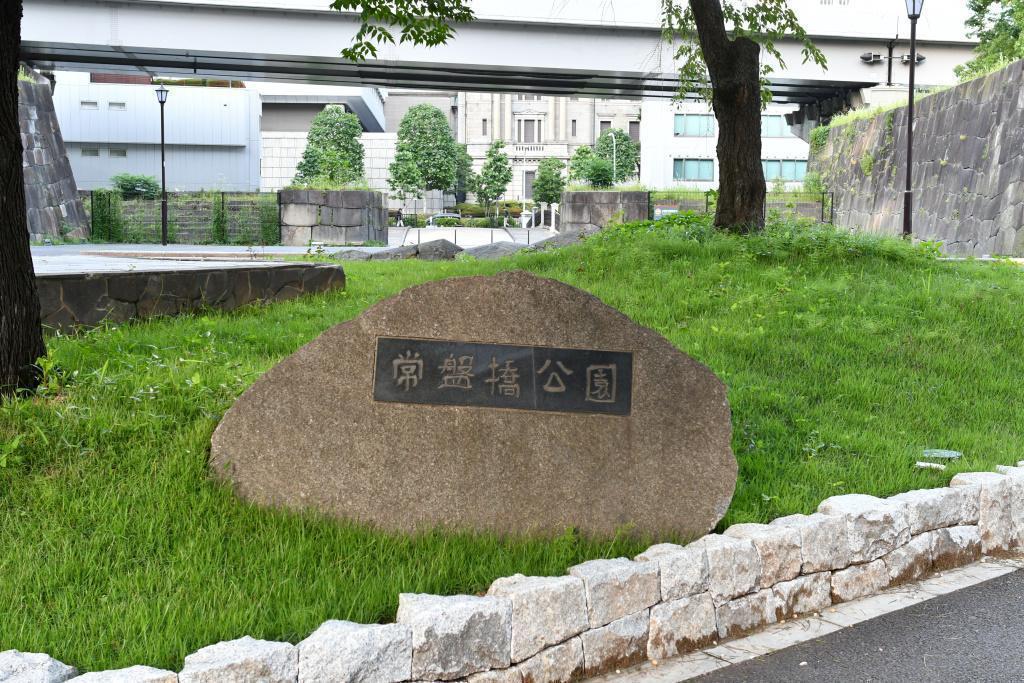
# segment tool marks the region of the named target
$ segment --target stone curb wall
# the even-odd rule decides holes
[[[281,216],[281,244],[288,246],[302,246],[311,242],[324,242],[332,244],[360,244],[370,241],[387,242],[388,221],[387,204],[382,193],[373,191],[355,191],[283,190],[280,194]]]
[[[913,491],[884,499],[858,494],[835,496],[822,502],[815,514],[784,517],[767,524],[739,524],[686,545],[658,544],[631,560],[624,558],[593,560],[570,568],[566,577],[512,577],[496,579],[485,596],[400,595],[396,623],[377,626],[330,620],[297,645],[244,638],[208,646],[186,657],[181,673],[144,668],[78,675],[74,669],[42,654],[0,652],[0,679],[11,672],[37,676],[32,681],[140,681],[190,683],[217,680],[301,683],[348,681],[402,682],[463,681],[470,683],[564,683],[651,660],[661,660],[744,635],[784,619],[815,612],[986,557],[1024,553],[1024,460],[1012,467],[955,476],[949,487]]]
[[[603,228],[614,220],[625,223],[648,220],[650,216],[650,193],[640,191],[584,191],[584,192],[563,192],[560,208],[561,220],[558,227],[558,232],[585,229],[595,226]]]
[[[914,129],[914,238],[941,242],[945,254],[969,256],[1024,256],[1024,91],[1018,86],[1024,79],[1024,61],[1019,61],[1004,69],[923,99],[916,105]],[[825,184],[834,190],[834,223],[840,227],[897,236],[902,232],[907,146],[907,111],[905,107],[830,129],[827,143],[811,152],[810,169],[820,173]]]
[[[122,322],[135,318],[177,314],[208,308],[230,311],[250,303],[261,303],[293,299],[303,294],[327,291],[345,286],[345,275],[342,266],[297,263],[289,265],[153,272],[99,273],[36,276],[43,325],[64,332],[80,327],[96,325],[104,321]]]

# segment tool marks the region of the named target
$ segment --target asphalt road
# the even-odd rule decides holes
[[[912,682],[943,683],[950,682],[1019,683],[1024,681],[1024,571],[1017,571],[972,587],[951,593],[766,656],[722,669],[695,680],[701,683],[748,683]]]

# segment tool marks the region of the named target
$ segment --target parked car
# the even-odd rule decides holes
[[[461,220],[462,216],[458,213],[450,213],[444,212],[442,213],[434,214],[428,219],[426,225],[429,227],[437,226],[439,221],[443,219],[450,219]]]

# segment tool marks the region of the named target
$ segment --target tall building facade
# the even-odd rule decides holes
[[[512,166],[513,178],[506,194],[507,199],[532,199],[532,188],[538,166],[543,159],[556,158],[567,164],[575,150],[582,146],[592,146],[602,131],[611,127],[622,128],[639,143],[641,126],[641,105],[638,101],[608,100],[545,96],[529,94],[459,93],[458,134],[459,141],[465,143],[477,172],[482,167],[487,150],[495,140],[503,140]]]

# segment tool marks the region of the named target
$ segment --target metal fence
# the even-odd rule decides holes
[[[784,219],[801,218],[813,220],[823,223],[832,223],[834,217],[833,192],[786,192],[778,193],[768,192],[765,202],[765,216]],[[650,204],[653,218],[657,218],[674,213],[689,212],[710,214],[715,212],[717,195],[716,191],[682,190],[677,191],[652,192]]]
[[[279,244],[281,239],[280,222],[280,193],[208,192],[168,193],[168,242],[180,244]],[[157,243],[162,240],[161,198],[123,198],[119,193],[109,190],[95,190],[84,193],[83,202],[89,219],[92,239],[118,243]]]

